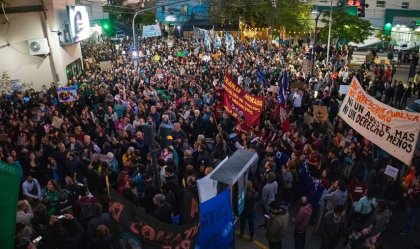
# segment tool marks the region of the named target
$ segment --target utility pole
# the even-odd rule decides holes
[[[327,54],[326,61],[328,67],[329,65],[330,50],[331,42],[331,38],[332,22],[333,5],[333,0],[331,0],[330,9],[329,27],[328,38],[327,50]]]
[[[163,7],[161,6],[155,6],[153,7],[147,8],[145,9],[137,10],[134,15],[132,21],[132,29],[134,44],[134,49],[136,52],[137,56],[135,56],[135,60],[134,62],[137,67],[138,53],[138,42],[136,33],[135,20],[137,17],[139,15],[147,11],[156,9],[159,7]],[[162,6],[165,6],[175,5],[177,4],[192,1],[190,0],[181,0],[183,1],[172,2],[174,3],[169,3],[165,5]]]

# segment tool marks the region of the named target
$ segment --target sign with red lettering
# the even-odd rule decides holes
[[[249,125],[254,126],[259,124],[260,116],[262,111],[264,107],[264,97],[255,96],[248,93],[238,85],[236,84],[228,73],[226,73],[224,79],[223,103],[225,109],[230,115],[236,119],[242,116]]]
[[[420,114],[396,109],[380,102],[365,92],[357,79],[354,77],[350,86],[347,94],[340,108],[339,115],[342,119],[360,134],[396,158],[410,166],[413,155],[416,149],[416,145],[420,129]]]
[[[183,207],[184,212],[181,216],[181,225],[174,225],[165,223],[147,214],[136,207],[130,202],[113,190],[110,191],[111,199],[111,203],[109,208],[109,212],[111,217],[111,231],[115,240],[118,245],[117,248],[139,248],[162,249],[194,249],[196,237],[199,229],[199,220],[198,201],[189,190],[185,190],[183,196],[183,203],[188,203],[188,207]],[[184,217],[184,214],[189,217]]]

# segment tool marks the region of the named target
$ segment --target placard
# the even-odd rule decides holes
[[[64,120],[61,118],[57,116],[54,116],[52,122],[52,124],[51,125],[56,128],[59,129],[60,129],[62,124],[63,124]]]
[[[61,87],[57,89],[57,94],[59,102],[72,102],[77,100],[77,92],[76,87]]]
[[[149,25],[143,26],[143,30],[142,35],[143,38],[147,38],[161,36],[161,30],[159,24],[154,24],[156,25]]]
[[[320,121],[328,121],[328,110],[327,106],[325,106],[313,105],[313,111],[314,119]]]
[[[420,128],[420,114],[418,113],[399,110],[384,104],[368,94],[364,91],[358,80],[354,77],[350,86],[348,94],[346,95],[340,108],[339,115],[345,122],[363,136],[396,158],[410,166],[415,150]]]
[[[393,178],[394,179],[396,179],[398,176],[399,169],[394,167],[390,165],[387,165],[386,170],[385,168],[384,174],[389,176]]]
[[[268,90],[270,92],[275,93],[279,93],[279,86],[272,85]]]
[[[101,71],[107,71],[111,69],[112,69],[112,65],[111,61],[101,61],[99,64]]]

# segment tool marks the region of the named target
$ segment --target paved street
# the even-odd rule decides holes
[[[367,53],[368,52],[355,51],[352,57],[353,57],[352,61],[351,62],[352,68],[355,69],[359,68],[365,61],[365,57]],[[395,77],[395,79],[403,81],[407,81],[408,77],[409,69],[409,64],[403,64],[399,66],[397,66],[397,71]],[[379,59],[384,60],[388,57],[386,53],[378,53]],[[394,57],[395,59],[395,54]]]
[[[418,228],[416,235],[408,236],[399,235],[402,219],[403,221],[403,213],[394,213],[386,230],[381,236],[378,243],[383,246],[383,249],[416,249],[420,248],[420,232]],[[263,223],[261,210],[256,215],[254,242],[248,242],[248,231],[246,226],[244,239],[239,239],[239,222],[237,225],[237,235],[235,238],[235,248],[240,249],[268,249],[268,244],[265,238],[265,230],[257,227]],[[320,236],[312,234],[312,227],[310,227],[307,236],[306,249],[319,249],[321,244]],[[283,242],[283,249],[294,249],[294,243],[293,236],[294,226],[290,221],[288,232]],[[344,248],[343,243],[344,237],[337,249]],[[291,219],[295,213],[292,211],[290,215]]]

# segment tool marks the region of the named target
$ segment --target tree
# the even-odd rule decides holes
[[[352,16],[342,10],[338,10],[340,11],[333,12],[332,17],[331,36],[332,44],[336,44],[340,40],[345,40],[346,42],[350,42],[361,43],[365,40],[372,34],[373,30],[369,21],[357,16]],[[321,19],[325,24],[323,28],[321,28],[320,33],[321,41],[326,43],[328,40],[328,34],[329,30],[328,19]],[[323,15],[329,15],[328,12]]]
[[[276,7],[273,7],[273,4],[271,0],[263,0],[259,1],[251,0],[212,0],[210,3],[210,16],[214,21],[224,23],[234,23],[240,20],[248,25],[259,28],[268,27],[278,28],[280,27],[284,28],[287,32],[296,32],[309,31],[311,30],[313,21],[310,17],[312,7],[308,4],[297,0],[276,0]]]

